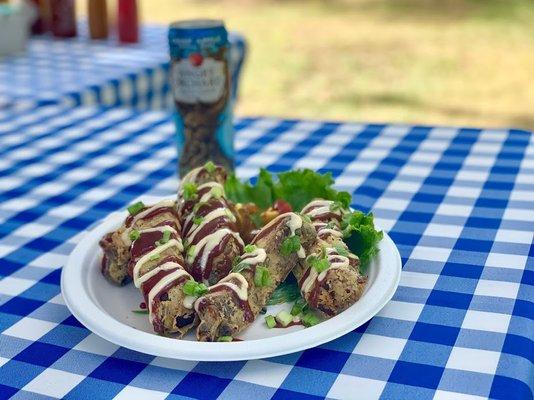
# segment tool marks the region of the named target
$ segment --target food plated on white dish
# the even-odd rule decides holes
[[[351,197],[348,193],[335,191],[332,177],[307,170],[290,171],[273,176],[263,169],[254,184],[242,182],[221,167],[209,162],[183,176],[176,198],[165,199],[153,204],[133,203],[125,213],[114,214],[85,236],[76,247],[62,273],[62,291],[67,304],[75,316],[92,331],[113,342],[143,352],[173,358],[197,360],[232,360],[268,357],[302,350],[334,339],[354,329],[372,317],[391,299],[399,281],[401,264],[397,249],[389,237],[375,227],[372,215],[350,209]]]

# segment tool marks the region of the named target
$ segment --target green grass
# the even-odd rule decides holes
[[[534,69],[534,0],[371,0],[279,1],[255,0],[141,0],[144,21],[168,23],[173,20],[196,17],[224,18],[229,28],[243,32],[251,43],[251,53],[244,71],[238,113],[242,115],[269,115],[323,119],[374,121],[390,121],[412,123],[534,128],[534,86],[532,82]]]

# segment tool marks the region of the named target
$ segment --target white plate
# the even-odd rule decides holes
[[[245,341],[208,343],[195,341],[193,332],[181,340],[159,336],[154,333],[146,315],[133,313],[142,301],[142,294],[131,284],[124,287],[117,287],[111,284],[101,275],[100,264],[102,253],[98,244],[99,240],[105,233],[117,229],[124,220],[126,213],[113,213],[98,226],[85,234],[71,254],[62,271],[61,282],[62,293],[67,307],[78,320],[94,333],[111,342],[134,350],[152,355],[185,360],[206,361],[223,361],[246,360],[277,356],[307,349],[338,338],[365,323],[380,311],[392,297],[399,283],[401,268],[401,261],[398,250],[389,236],[385,233],[380,245],[380,250],[368,269],[368,283],[364,294],[356,304],[337,316],[310,328],[299,326],[283,329],[268,329],[261,315],[239,338]],[[268,307],[268,314],[274,314],[283,308],[289,309],[289,304]]]

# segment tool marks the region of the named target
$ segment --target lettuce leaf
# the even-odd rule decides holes
[[[348,192],[334,190],[334,180],[331,173],[322,174],[309,169],[301,169],[284,172],[273,175],[265,169],[261,169],[258,178],[254,184],[240,181],[234,174],[230,176],[225,185],[225,191],[228,198],[236,203],[255,203],[262,211],[272,206],[275,200],[282,199],[289,203],[295,212],[300,212],[305,205],[314,199],[319,198],[336,201],[341,207],[346,208],[350,206],[352,198]],[[383,236],[383,232],[375,230],[373,213],[366,214],[357,211],[347,215],[343,220],[342,227],[344,234],[344,239],[350,250],[360,258],[362,271],[364,273],[370,261],[378,251],[378,244]],[[293,297],[294,287],[287,285],[282,288],[278,294],[279,297]],[[260,219],[258,214],[252,218]]]
[[[282,199],[288,202],[292,207],[294,211],[298,212],[308,203],[315,198],[319,198],[336,201],[340,202],[343,207],[349,207],[351,199],[349,192],[338,192],[333,188],[334,180],[331,173],[321,174],[309,169],[302,169],[289,171],[280,173],[275,177],[265,169],[261,169],[257,180],[255,184],[240,181],[235,175],[230,176],[225,185],[225,189],[227,197],[234,202],[243,203],[251,202],[255,203],[263,210],[268,208],[278,199]]]
[[[372,213],[365,214],[360,211],[355,211],[345,217],[342,223],[343,233],[345,242],[352,252],[360,258],[361,266],[360,268],[363,274],[366,270],[370,261],[378,253],[378,244],[383,237],[383,232],[375,230],[374,222],[374,218]]]
[[[271,174],[266,170],[262,169],[257,180],[255,185],[239,180],[234,174],[230,175],[225,184],[225,193],[228,198],[235,203],[255,203],[260,209],[264,210],[270,207],[273,203],[275,199],[273,199],[273,183]]]

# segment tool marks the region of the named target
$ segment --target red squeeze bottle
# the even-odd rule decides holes
[[[75,37],[77,34],[75,8],[74,0],[50,0],[51,24],[51,29],[54,36],[67,38],[70,37]]]
[[[118,31],[119,41],[125,43],[137,43],[139,40],[139,30],[138,17],[137,0],[118,0]]]

